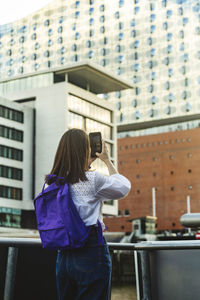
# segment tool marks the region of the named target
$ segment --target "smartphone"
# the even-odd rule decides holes
[[[101,133],[99,132],[93,132],[89,133],[90,144],[91,150],[91,157],[96,157],[96,152],[101,153],[102,151],[102,140]]]

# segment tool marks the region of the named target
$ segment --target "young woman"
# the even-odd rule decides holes
[[[99,243],[98,234],[98,227],[97,225],[100,221],[103,231],[105,227],[102,216],[102,209],[103,201],[110,200],[119,199],[127,195],[131,186],[129,180],[117,172],[109,157],[104,141],[103,142],[102,153],[96,153],[97,159],[101,159],[107,167],[109,172],[109,176],[103,175],[95,171],[90,171],[90,165],[96,159],[90,157],[90,148],[88,135],[83,131],[79,129],[71,129],[64,133],[59,143],[54,162],[53,167],[50,173],[58,176],[57,181],[61,184],[68,182],[71,195],[80,216],[87,226],[91,226],[90,235],[84,247],[78,249],[58,251],[56,267],[57,290],[59,300],[108,300],[110,293],[111,269],[111,261],[108,248],[104,238],[103,245]],[[46,180],[47,184],[51,184],[55,178],[48,178],[47,175]]]

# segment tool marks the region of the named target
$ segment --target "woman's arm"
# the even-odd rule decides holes
[[[111,161],[109,155],[106,145],[103,139],[102,142],[102,152],[100,153],[97,152],[95,153],[97,157],[101,159],[106,165],[108,169],[109,173],[109,175],[118,174],[118,171],[117,170]]]

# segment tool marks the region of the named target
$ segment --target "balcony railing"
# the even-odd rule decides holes
[[[178,300],[199,299],[200,291],[200,286],[198,280],[200,276],[200,241],[194,240],[182,241],[162,241],[131,243],[108,243],[111,253],[118,251],[128,250],[132,253],[134,258],[133,263],[136,278],[137,300],[170,300],[168,299]],[[0,299],[7,300],[29,299],[46,300],[54,300],[58,297],[56,295],[55,278],[55,264],[56,252],[47,251],[42,249],[40,239],[36,238],[12,238],[0,237],[0,256],[1,262],[0,285]]]

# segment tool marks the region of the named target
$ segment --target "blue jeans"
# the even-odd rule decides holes
[[[96,228],[92,228],[91,232],[86,244],[83,248],[79,249],[67,250],[58,251],[56,266],[56,274],[58,298],[60,300],[108,300],[110,296],[111,270],[111,261],[109,251],[105,239],[104,240],[104,245],[102,246],[98,245],[97,232]]]

